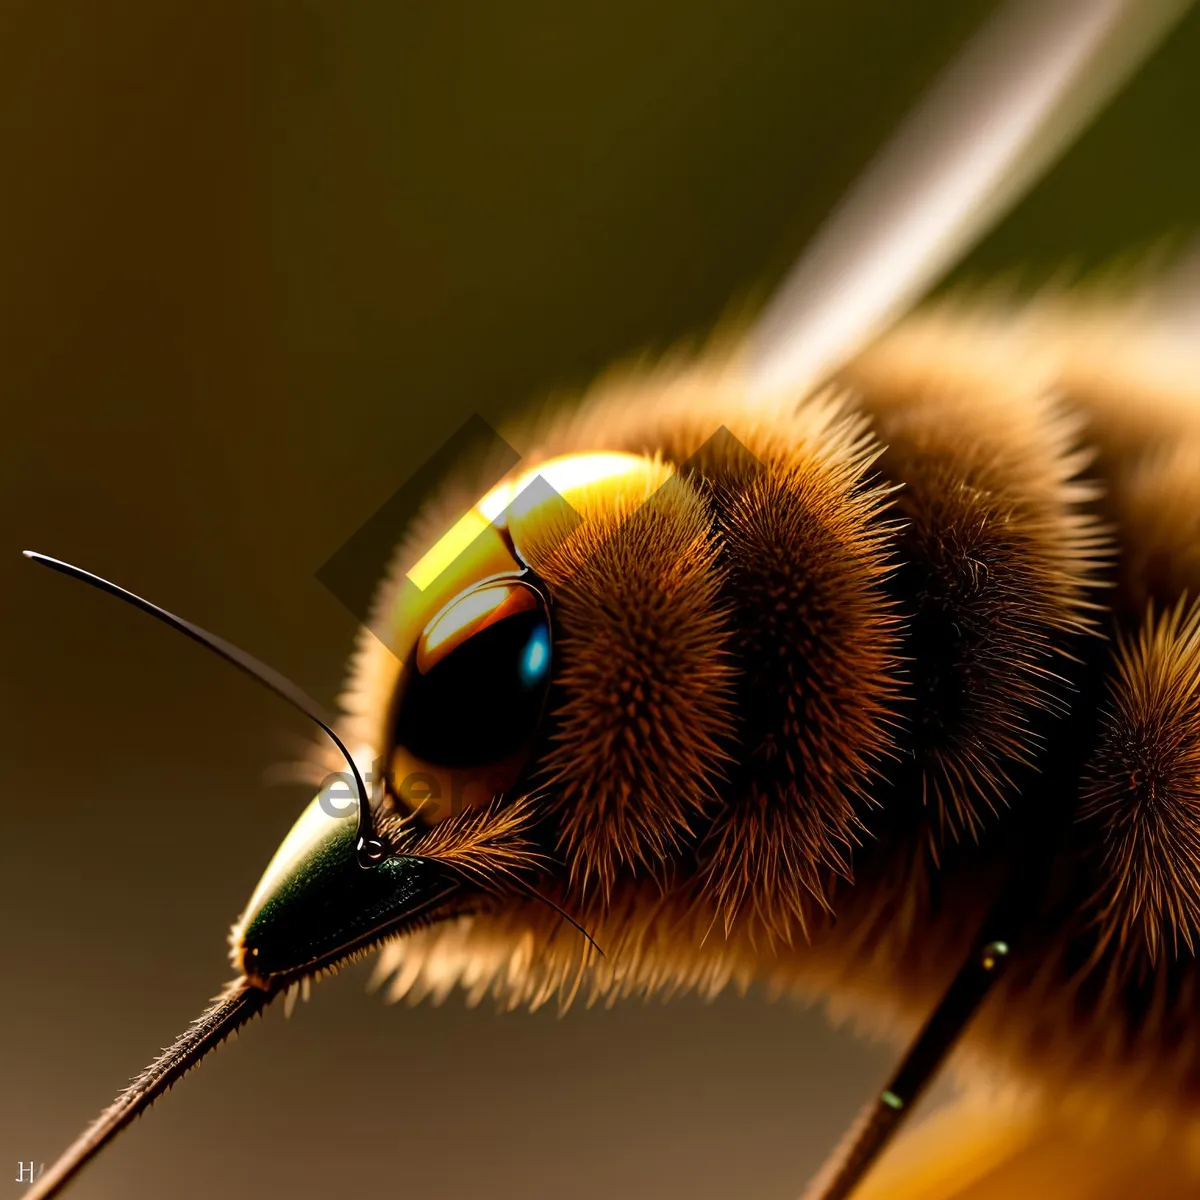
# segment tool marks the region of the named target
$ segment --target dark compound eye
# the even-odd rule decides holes
[[[485,582],[458,595],[429,622],[407,662],[392,706],[390,767],[392,787],[405,807],[421,807],[427,815],[446,816],[465,803],[478,803],[511,786],[521,773],[538,727],[550,678],[551,630],[547,604],[541,593],[529,583],[505,579]]]

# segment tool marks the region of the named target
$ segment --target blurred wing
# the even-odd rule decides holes
[[[1189,250],[1161,277],[1150,298],[1164,336],[1170,337],[1182,350],[1194,352],[1200,349],[1200,241],[1194,241]]]
[[[964,1098],[935,1113],[900,1137],[854,1193],[854,1200],[1100,1200],[1171,1200],[1200,1193],[1195,1160],[1138,1137],[1135,1113],[1119,1133],[1088,1135],[1033,1108]]]
[[[991,226],[1021,198],[1190,7],[1191,0],[1013,0],[986,25],[870,165],[793,268],[750,335],[750,384],[761,391],[817,385],[902,314]]]

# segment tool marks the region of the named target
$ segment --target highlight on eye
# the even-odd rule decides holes
[[[418,773],[435,778],[445,772],[444,791],[452,791],[448,772],[456,768],[471,773],[471,782],[489,799],[508,790],[518,778],[538,728],[550,678],[551,632],[549,605],[542,591],[527,576],[494,577],[467,590],[442,609],[427,625],[401,675],[393,701],[387,759],[393,780]]]

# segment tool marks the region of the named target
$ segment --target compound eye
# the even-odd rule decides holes
[[[426,817],[446,816],[463,805],[485,801],[515,784],[533,747],[549,684],[551,660],[551,624],[543,594],[528,582],[499,578],[476,585],[454,598],[427,624],[405,666],[394,700],[390,729],[390,774],[392,791],[406,808],[420,808]]]

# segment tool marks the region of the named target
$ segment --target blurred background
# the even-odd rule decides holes
[[[229,976],[224,935],[308,790],[262,783],[310,731],[269,694],[136,612],[19,559],[32,546],[103,573],[241,644],[332,704],[355,622],[313,573],[473,411],[496,423],[531,398],[580,387],[611,360],[702,333],[735,302],[769,289],[890,129],[991,6],[974,0],[686,0],[403,4],[358,1],[0,0],[0,397],[5,452],[0,507],[3,790],[0,806],[0,1194],[18,1196],[17,1161],[48,1162]],[[202,1067],[86,1172],[71,1194],[85,1198],[296,1196],[520,1197],[791,1198],[888,1067],[891,1053],[830,1030],[822,1014],[751,998],[502,1016],[452,1000],[444,1008],[390,1009],[366,994],[362,966],[318,986],[289,1022],[273,1010]],[[1067,264],[1089,267],[1189,230],[1200,212],[1200,21],[1193,15],[1045,182],[963,265],[967,275],[1021,269],[1033,281]]]

